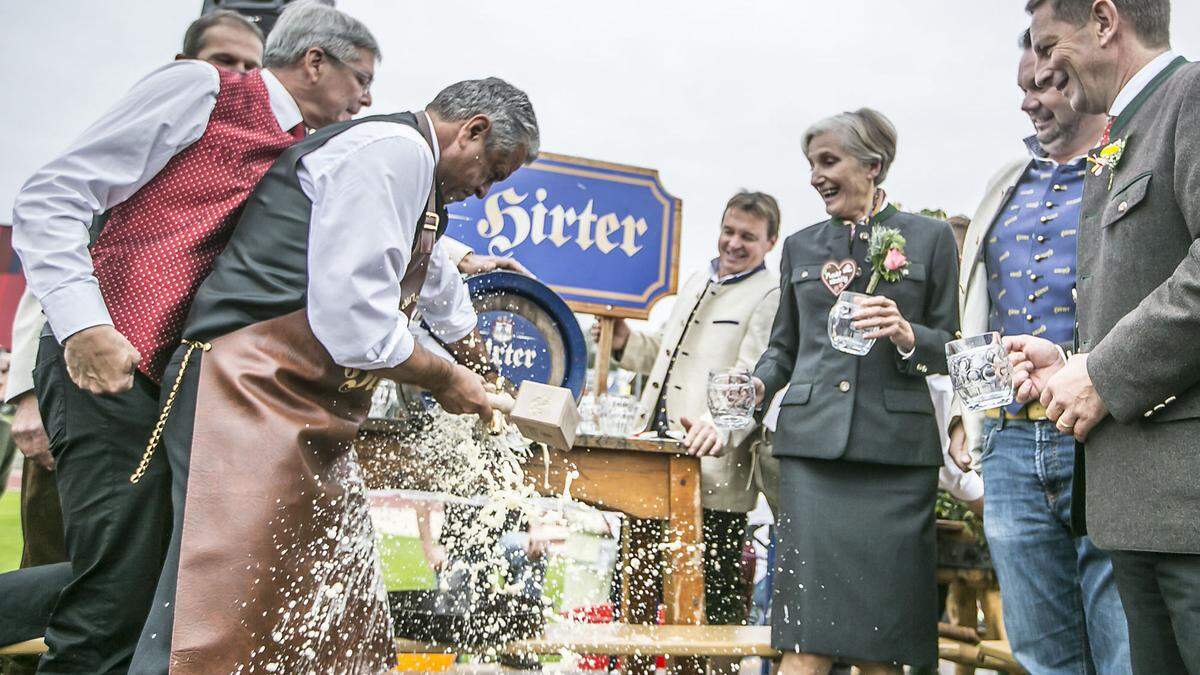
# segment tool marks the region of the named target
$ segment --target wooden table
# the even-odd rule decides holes
[[[575,473],[570,483],[570,497],[604,509],[619,511],[635,519],[665,520],[667,524],[667,563],[663,591],[667,624],[703,624],[704,618],[702,521],[699,458],[684,454],[681,443],[671,440],[648,440],[580,435],[571,451],[548,450],[548,470],[543,456],[536,452],[525,465],[526,475],[543,495],[560,495],[567,486],[567,475]]]
[[[570,497],[600,508],[619,511],[629,516],[622,541],[622,619],[629,624],[655,624],[659,598],[652,596],[653,583],[645,583],[646,567],[639,565],[633,575],[624,574],[631,560],[660,543],[637,521],[667,521],[667,534],[662,596],[667,624],[698,625],[704,624],[704,580],[700,473],[700,459],[683,453],[682,444],[674,440],[636,439],[580,435],[571,451],[549,449],[547,458],[536,452],[525,465],[526,474],[541,494],[549,495],[562,494],[571,474]],[[692,659],[672,663],[672,672],[695,672],[702,666]],[[649,659],[639,659],[631,671],[644,671],[653,667]],[[658,555],[648,555],[644,559],[656,562]]]
[[[699,458],[687,455],[680,442],[668,439],[637,439],[579,434],[571,451],[548,449],[546,455],[535,451],[524,465],[527,480],[539,492],[548,497],[562,494],[569,484],[571,498],[604,509],[622,512],[626,515],[626,536],[622,537],[622,621],[635,624],[656,624],[660,598],[649,593],[654,584],[644,583],[649,563],[631,576],[623,573],[632,558],[656,559],[660,540],[649,536],[627,536],[654,529],[636,526],[651,522],[666,522],[665,560],[661,600],[665,606],[665,620],[667,624],[701,625],[705,618],[701,496],[701,464]],[[395,434],[396,423],[370,419],[361,429],[357,445],[368,488],[420,488],[422,477],[408,474]],[[673,664],[673,672],[693,672],[700,665],[686,662]],[[640,555],[654,550],[655,556]],[[645,670],[644,664],[631,670]]]
[[[560,496],[569,486],[571,498],[604,509],[622,512],[634,520],[667,521],[667,561],[663,592],[666,609],[666,624],[702,624],[704,619],[702,517],[700,459],[686,454],[680,442],[668,439],[637,439],[579,434],[571,451],[548,449],[546,455],[534,451],[524,465],[526,479],[542,496]],[[410,474],[392,422],[369,420],[363,427],[356,442],[367,488],[380,489],[398,488],[419,489],[427,482],[420,475]],[[657,541],[643,543],[648,546],[659,546]]]

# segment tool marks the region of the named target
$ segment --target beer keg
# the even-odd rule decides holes
[[[505,379],[515,384],[530,380],[569,388],[577,399],[581,396],[586,374],[587,354],[583,332],[571,310],[561,298],[540,281],[517,273],[499,271],[468,277],[467,285],[478,319],[478,326],[493,365]],[[367,486],[371,488],[420,488],[420,477],[411,475],[403,465],[404,449],[397,445],[406,432],[420,432],[423,414],[434,404],[429,394],[415,387],[384,380],[376,387],[368,420],[363,424],[356,446]],[[422,342],[432,349],[438,349],[437,345]]]

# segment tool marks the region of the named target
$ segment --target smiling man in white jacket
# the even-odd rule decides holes
[[[780,297],[778,277],[764,266],[764,258],[778,240],[780,218],[777,200],[762,192],[740,192],[730,199],[724,211],[717,244],[718,257],[689,277],[678,295],[669,319],[658,332],[637,332],[620,320],[614,329],[613,354],[623,368],[648,376],[637,418],[641,430],[683,434],[690,453],[701,457],[705,558],[705,602],[708,624],[737,624],[746,619],[740,574],[741,548],[747,520],[745,515],[756,505],[758,490],[752,479],[753,462],[751,445],[757,436],[755,427],[719,434],[707,412],[706,392],[708,372],[731,367],[753,368],[765,349]]]

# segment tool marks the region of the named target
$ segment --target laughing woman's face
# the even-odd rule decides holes
[[[808,157],[811,167],[811,184],[818,192],[825,204],[826,211],[830,216],[847,220],[855,220],[867,215],[872,205],[876,187],[874,181],[879,173],[879,165],[865,165],[845,151],[840,140],[835,134],[827,132],[813,136],[808,145]]]

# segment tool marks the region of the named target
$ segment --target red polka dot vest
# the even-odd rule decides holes
[[[220,90],[203,136],[174,156],[156,176],[128,199],[109,210],[104,227],[90,250],[97,279],[116,329],[142,354],[138,369],[158,383],[171,354],[180,341],[183,323],[197,287],[210,271],[216,257],[226,245],[241,208],[259,180],[282,151],[303,136],[302,126],[288,132],[280,128],[271,108],[267,90],[259,70],[243,74],[220,70]]]

